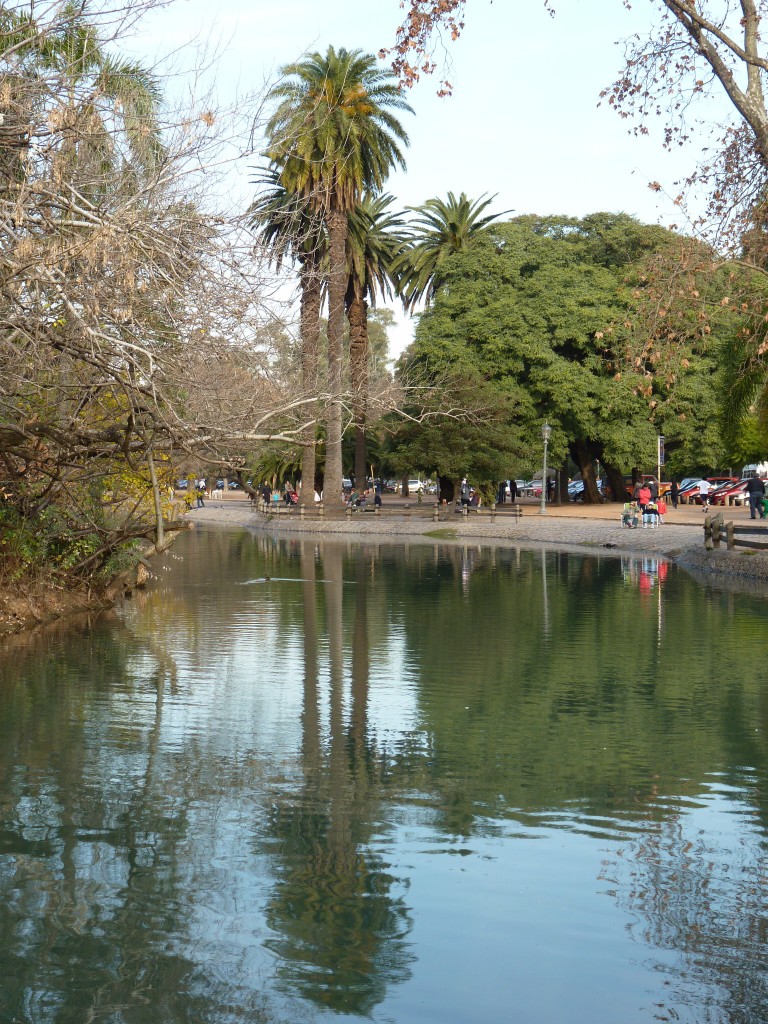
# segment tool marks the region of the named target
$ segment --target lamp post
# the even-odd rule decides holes
[[[546,514],[547,463],[547,449],[552,430],[551,426],[546,421],[541,430],[543,442],[543,471],[539,514]]]

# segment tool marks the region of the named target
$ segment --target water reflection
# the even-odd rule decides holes
[[[330,1013],[387,1021],[497,1021],[514,1011],[521,1022],[582,1016],[595,1022],[671,1019],[756,1024],[766,1017],[766,754],[765,601],[699,588],[657,560],[583,558],[557,551],[336,545],[199,531],[182,542],[154,587],[121,617],[28,641],[0,664],[0,1021],[309,1021]]]

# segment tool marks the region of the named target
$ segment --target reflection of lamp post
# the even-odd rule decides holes
[[[543,469],[541,493],[539,514],[546,514],[546,499],[547,477],[547,451],[548,443],[552,430],[551,426],[547,423],[542,426],[541,433],[543,440]]]

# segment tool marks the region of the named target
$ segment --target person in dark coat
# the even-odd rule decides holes
[[[759,519],[765,518],[763,510],[763,499],[765,492],[764,484],[761,478],[755,476],[750,478],[747,482],[746,489],[749,497],[750,517],[752,520],[756,520],[756,512],[759,512]]]
[[[516,501],[517,495],[517,485],[516,480],[513,479],[509,481],[510,496],[510,500],[513,505]]]
[[[670,493],[670,498],[672,505],[673,509],[678,509],[679,493],[679,485],[677,481],[673,480],[671,484]]]
[[[497,500],[497,504],[506,504],[506,481],[502,480],[498,485]]]

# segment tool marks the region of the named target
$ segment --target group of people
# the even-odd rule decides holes
[[[381,481],[377,479],[374,483],[373,488],[365,488],[361,493],[354,486],[348,496],[345,495],[345,503],[348,508],[355,509],[366,508],[372,497],[374,507],[381,507],[382,503],[382,486]]]
[[[625,503],[622,515],[622,525],[632,528],[636,528],[642,523],[643,528],[653,528],[664,523],[664,516],[667,510],[666,503],[659,495],[659,487],[655,477],[636,483],[630,502]]]

